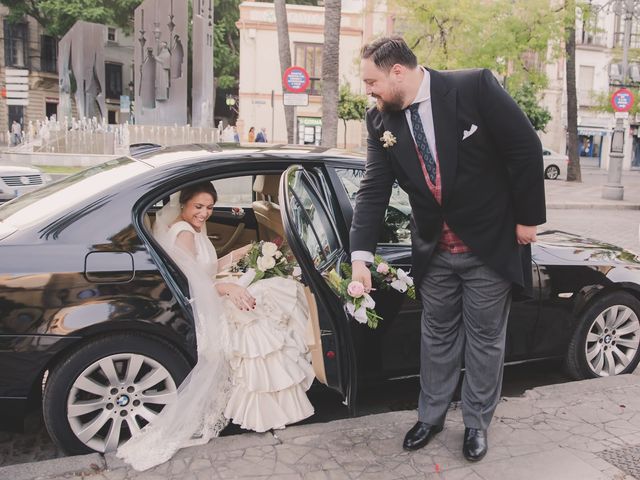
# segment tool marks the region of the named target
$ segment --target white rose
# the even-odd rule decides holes
[[[276,263],[275,259],[272,257],[259,256],[257,260],[257,265],[260,270],[264,272],[265,271],[274,267]]]
[[[275,257],[276,259],[280,259],[282,256],[282,252],[280,251],[276,251],[275,253]]]
[[[266,257],[273,257],[276,253],[278,250],[278,248],[276,244],[272,242],[264,242],[263,246],[262,247],[262,254]]]

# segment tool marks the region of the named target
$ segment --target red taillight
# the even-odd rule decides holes
[[[568,164],[569,162],[569,157],[567,157],[569,156],[565,157],[565,163]]]

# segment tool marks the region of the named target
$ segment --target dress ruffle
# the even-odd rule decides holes
[[[309,319],[308,305],[301,285],[292,279],[273,278],[257,282],[248,288],[256,300],[256,309],[248,312],[239,310],[230,305],[226,310],[231,329],[229,353],[233,385],[230,399],[225,410],[225,416],[243,428],[261,432],[271,429],[278,429],[313,415],[314,410],[305,393],[311,385],[315,377],[304,338],[305,329]]]

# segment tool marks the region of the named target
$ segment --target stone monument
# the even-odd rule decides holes
[[[214,81],[213,48],[213,0],[193,0],[193,34],[192,91],[192,124],[196,127],[206,127],[210,128],[214,126],[214,99],[215,90]]]

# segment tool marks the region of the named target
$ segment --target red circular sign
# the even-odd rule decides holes
[[[629,90],[625,88],[621,88],[614,92],[611,98],[611,104],[613,108],[616,112],[626,112],[630,111],[633,106],[634,102],[634,97],[633,93]]]
[[[306,70],[302,67],[296,66],[292,66],[285,70],[283,77],[283,83],[284,87],[288,92],[295,93],[302,93],[306,91],[310,84],[310,78]]]

